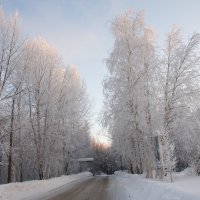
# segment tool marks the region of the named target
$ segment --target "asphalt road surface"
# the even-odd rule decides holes
[[[95,177],[89,178],[79,181],[75,181],[74,183],[66,184],[66,185],[56,189],[56,190],[52,191],[46,195],[46,196],[35,199],[36,200],[119,200],[123,199],[123,195],[120,191],[120,195],[115,192],[120,190],[120,185],[114,183],[112,179],[112,176],[97,176]]]

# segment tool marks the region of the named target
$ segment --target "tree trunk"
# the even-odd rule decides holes
[[[14,108],[15,102],[15,98],[14,96],[12,103],[11,117],[10,132],[10,141],[9,146],[10,150],[9,148],[8,164],[8,172],[7,179],[7,183],[11,183],[12,181],[12,153],[13,143],[13,139],[14,123]]]
[[[170,178],[171,184],[173,182],[172,171],[170,169]]]

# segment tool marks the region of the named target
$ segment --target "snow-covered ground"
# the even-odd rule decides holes
[[[144,175],[132,175],[125,172],[116,172],[114,176],[109,176],[108,179],[109,180],[106,186],[108,193],[110,190],[110,200],[200,200],[200,177],[194,176],[191,169],[187,169],[183,172],[179,173],[173,173],[174,183],[164,182],[166,181],[151,180],[144,178]],[[60,193],[64,190],[66,190],[66,187],[61,187],[69,183],[69,186],[74,185],[76,186],[79,181],[84,181],[83,183],[89,179],[87,178],[93,176],[88,172],[85,173],[77,174],[78,175],[63,176],[55,178],[49,180],[35,181],[29,181],[21,183],[15,183],[0,185],[0,200],[19,200],[29,199],[44,196],[48,194],[50,195],[56,192]],[[97,179],[100,180],[97,176],[94,180],[94,184]],[[90,192],[89,188],[86,189]],[[83,195],[85,194],[83,191]]]
[[[76,175],[62,176],[57,178],[53,178],[48,180],[44,180],[40,181],[41,180],[28,181],[21,183],[13,183],[2,185],[0,185],[0,200],[21,200],[29,197],[38,195],[39,196],[44,194],[50,191],[63,186],[69,183],[71,183],[80,179],[82,179],[86,177],[92,176],[93,175],[89,172],[83,172],[85,173],[80,173]]]
[[[149,180],[145,179],[143,175],[132,175],[122,172],[116,172],[113,181],[119,185],[118,187],[121,188],[126,197],[124,197],[124,199],[131,200],[200,200],[200,177],[185,173],[177,173],[173,175],[174,177],[174,182],[172,183],[164,182],[153,180]]]

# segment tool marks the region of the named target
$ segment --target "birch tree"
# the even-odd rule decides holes
[[[56,49],[50,45],[43,39],[39,38],[22,40],[17,21],[17,15],[7,19],[2,10],[0,10],[0,28],[1,32],[0,49],[0,125],[1,129],[0,136],[0,179],[2,183],[16,181],[21,181],[37,179],[45,179],[70,173],[69,168],[70,160],[89,155],[91,151],[90,146],[90,127],[88,114],[90,108],[85,85],[75,67],[65,66]]]
[[[153,41],[153,31],[145,26],[142,12],[128,12],[118,17],[113,21],[112,28],[115,39],[114,49],[107,61],[107,64],[110,76],[104,81],[105,95],[108,101],[106,104],[106,109],[109,113],[105,112],[105,116],[109,120],[111,120],[109,126],[110,130],[113,134],[113,140],[120,143],[119,146],[120,150],[125,157],[130,166],[130,169],[133,174],[137,172],[142,173],[146,168],[148,177],[152,177],[153,161],[152,127],[151,110],[151,105],[150,82],[152,70],[155,66],[155,59]]]

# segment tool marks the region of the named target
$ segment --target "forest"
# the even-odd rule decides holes
[[[82,156],[86,156],[90,150],[89,128],[89,124],[87,115],[89,110],[90,104],[88,103],[85,83],[81,79],[79,73],[76,68],[64,65],[62,59],[55,48],[40,38],[31,39],[27,38],[23,38],[18,21],[18,13],[8,18],[1,8],[0,13],[0,131],[0,183],[6,183],[20,181],[39,179],[46,179],[67,173],[70,158]]]
[[[146,24],[143,11],[127,11],[113,19],[111,23],[111,30],[114,40],[114,45],[106,60],[107,73],[102,81],[104,98],[104,105],[99,116],[101,125],[112,142],[110,146],[96,142],[91,137],[90,111],[91,105],[87,92],[86,85],[75,67],[65,65],[56,48],[41,38],[26,38],[20,28],[18,21],[18,13],[12,16],[6,16],[1,7],[0,12],[0,183],[20,182],[28,180],[47,179],[65,174],[70,174],[70,170],[78,166],[70,166],[70,162],[75,159],[87,157],[94,157],[94,168],[97,172],[112,173],[116,170],[125,170],[133,174],[146,174],[146,178],[153,178],[164,179],[167,174],[171,175],[170,180],[173,181],[172,172],[182,170],[189,166],[195,169],[196,174],[200,176],[200,33],[194,33],[188,36],[184,35],[181,29],[174,26],[161,43],[158,39],[155,30]]]
[[[132,173],[146,173],[146,178],[158,178],[162,179],[168,174],[172,174],[172,171],[180,171],[189,166],[195,168],[196,174],[200,175],[200,86],[200,33],[194,33],[186,37],[179,28],[174,26],[169,32],[162,43],[158,41],[155,30],[145,23],[144,15],[143,11],[128,11],[114,18],[111,24],[111,30],[115,40],[113,48],[106,62],[108,72],[103,82],[104,90],[104,107],[102,113],[102,124],[107,130],[112,139],[112,146],[119,158],[123,159],[123,166]]]

